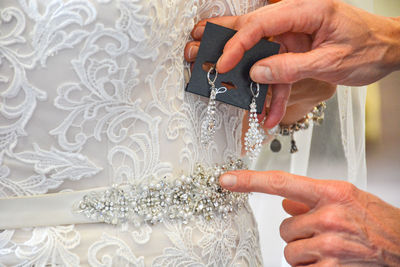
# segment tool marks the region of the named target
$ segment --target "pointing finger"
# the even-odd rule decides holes
[[[244,170],[239,171],[233,171],[223,174],[220,179],[221,186],[231,191],[242,192],[258,192],[277,195],[299,202],[303,203],[311,208],[315,207],[324,196],[325,186],[330,186],[324,181],[318,180],[306,177],[294,175],[292,174],[280,171],[267,171],[263,172]]]

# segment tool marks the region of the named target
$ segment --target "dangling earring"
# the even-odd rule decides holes
[[[250,89],[253,96],[252,101],[250,105],[249,124],[249,128],[245,135],[245,149],[248,155],[251,160],[255,159],[258,155],[261,149],[262,143],[265,137],[265,133],[260,126],[257,116],[257,110],[256,99],[259,95],[259,90],[260,88],[258,83],[256,83],[256,91],[255,93],[253,87],[254,83],[251,81]]]
[[[216,115],[215,117],[216,109],[216,98],[217,94],[224,93],[228,90],[225,86],[217,89],[215,86],[215,82],[218,76],[218,73],[214,66],[212,66],[207,74],[208,83],[210,84],[210,95],[209,102],[207,107],[207,111],[206,118],[203,122],[201,128],[201,143],[207,145],[215,134],[216,120]],[[212,80],[211,75],[215,70],[215,76]]]

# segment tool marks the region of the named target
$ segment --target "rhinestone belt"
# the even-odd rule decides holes
[[[194,173],[190,175],[184,175],[172,182],[167,182],[165,178],[154,184],[142,185],[138,186],[131,184],[127,184],[115,185],[108,189],[102,192],[92,192],[84,196],[82,200],[77,204],[77,212],[83,213],[87,217],[93,220],[113,224],[128,222],[133,223],[137,228],[144,223],[154,224],[166,220],[180,220],[185,224],[192,220],[197,216],[201,216],[208,220],[217,215],[225,217],[236,208],[240,208],[248,199],[248,194],[231,192],[220,187],[218,180],[219,176],[224,172],[233,170],[246,169],[245,164],[239,159],[234,160],[222,165],[217,165],[211,168],[206,168],[198,164]]]

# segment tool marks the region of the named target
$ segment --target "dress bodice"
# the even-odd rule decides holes
[[[265,2],[252,0],[41,0],[0,0],[0,208],[0,224],[11,226],[0,230],[0,266],[158,266],[262,266],[255,221],[248,204],[236,209],[224,218],[220,217],[208,221],[201,217],[188,223],[166,219],[161,223],[136,226],[125,224],[116,226],[96,221],[82,223],[72,215],[72,221],[64,220],[75,202],[74,196],[85,192],[128,182],[133,184],[146,182],[153,178],[176,179],[182,173],[190,174],[198,162],[205,166],[225,162],[227,158],[240,156],[242,110],[218,103],[217,132],[213,141],[205,148],[200,141],[200,125],[205,116],[208,99],[184,92],[184,88],[190,74],[188,64],[183,59],[183,51],[195,23],[204,18],[249,12]],[[18,200],[17,211],[10,204]],[[33,223],[30,218],[37,218],[41,223]],[[66,209],[58,209],[57,202]]]
[[[223,104],[218,104],[217,133],[213,141],[205,147],[200,141],[200,126],[205,117],[207,99],[183,91],[190,71],[184,60],[183,51],[195,23],[203,18],[248,12],[261,5],[263,1],[223,0],[213,1],[191,0],[150,0],[44,1],[1,1],[0,50],[1,69],[0,82],[1,101],[0,128],[0,196],[31,195],[70,189],[75,190],[126,182],[140,183],[152,177],[175,177],[181,173],[192,171],[197,162],[207,165],[224,162],[227,158],[240,156],[242,110]]]

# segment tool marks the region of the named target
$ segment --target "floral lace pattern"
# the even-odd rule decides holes
[[[143,183],[155,176],[172,179],[182,173],[193,171],[197,162],[207,165],[224,162],[230,157],[240,157],[241,145],[240,141],[243,111],[218,103],[217,136],[205,148],[200,141],[200,126],[205,117],[207,99],[184,92],[185,78],[189,66],[183,61],[183,51],[195,23],[204,18],[224,15],[245,13],[265,4],[265,1],[251,0],[65,0],[1,0],[0,8],[0,198],[42,194],[129,182]],[[138,229],[132,229],[126,225],[118,229],[103,224],[44,227],[0,231],[0,266],[40,266],[51,265],[74,266],[82,265],[105,266],[121,265],[138,266],[196,266],[261,265],[256,227],[250,210],[241,208],[223,220],[217,218],[210,223],[199,221],[188,225],[166,222],[157,227],[145,225]],[[159,237],[164,241],[154,248],[154,239]],[[149,255],[149,250],[154,250],[155,254]]]

